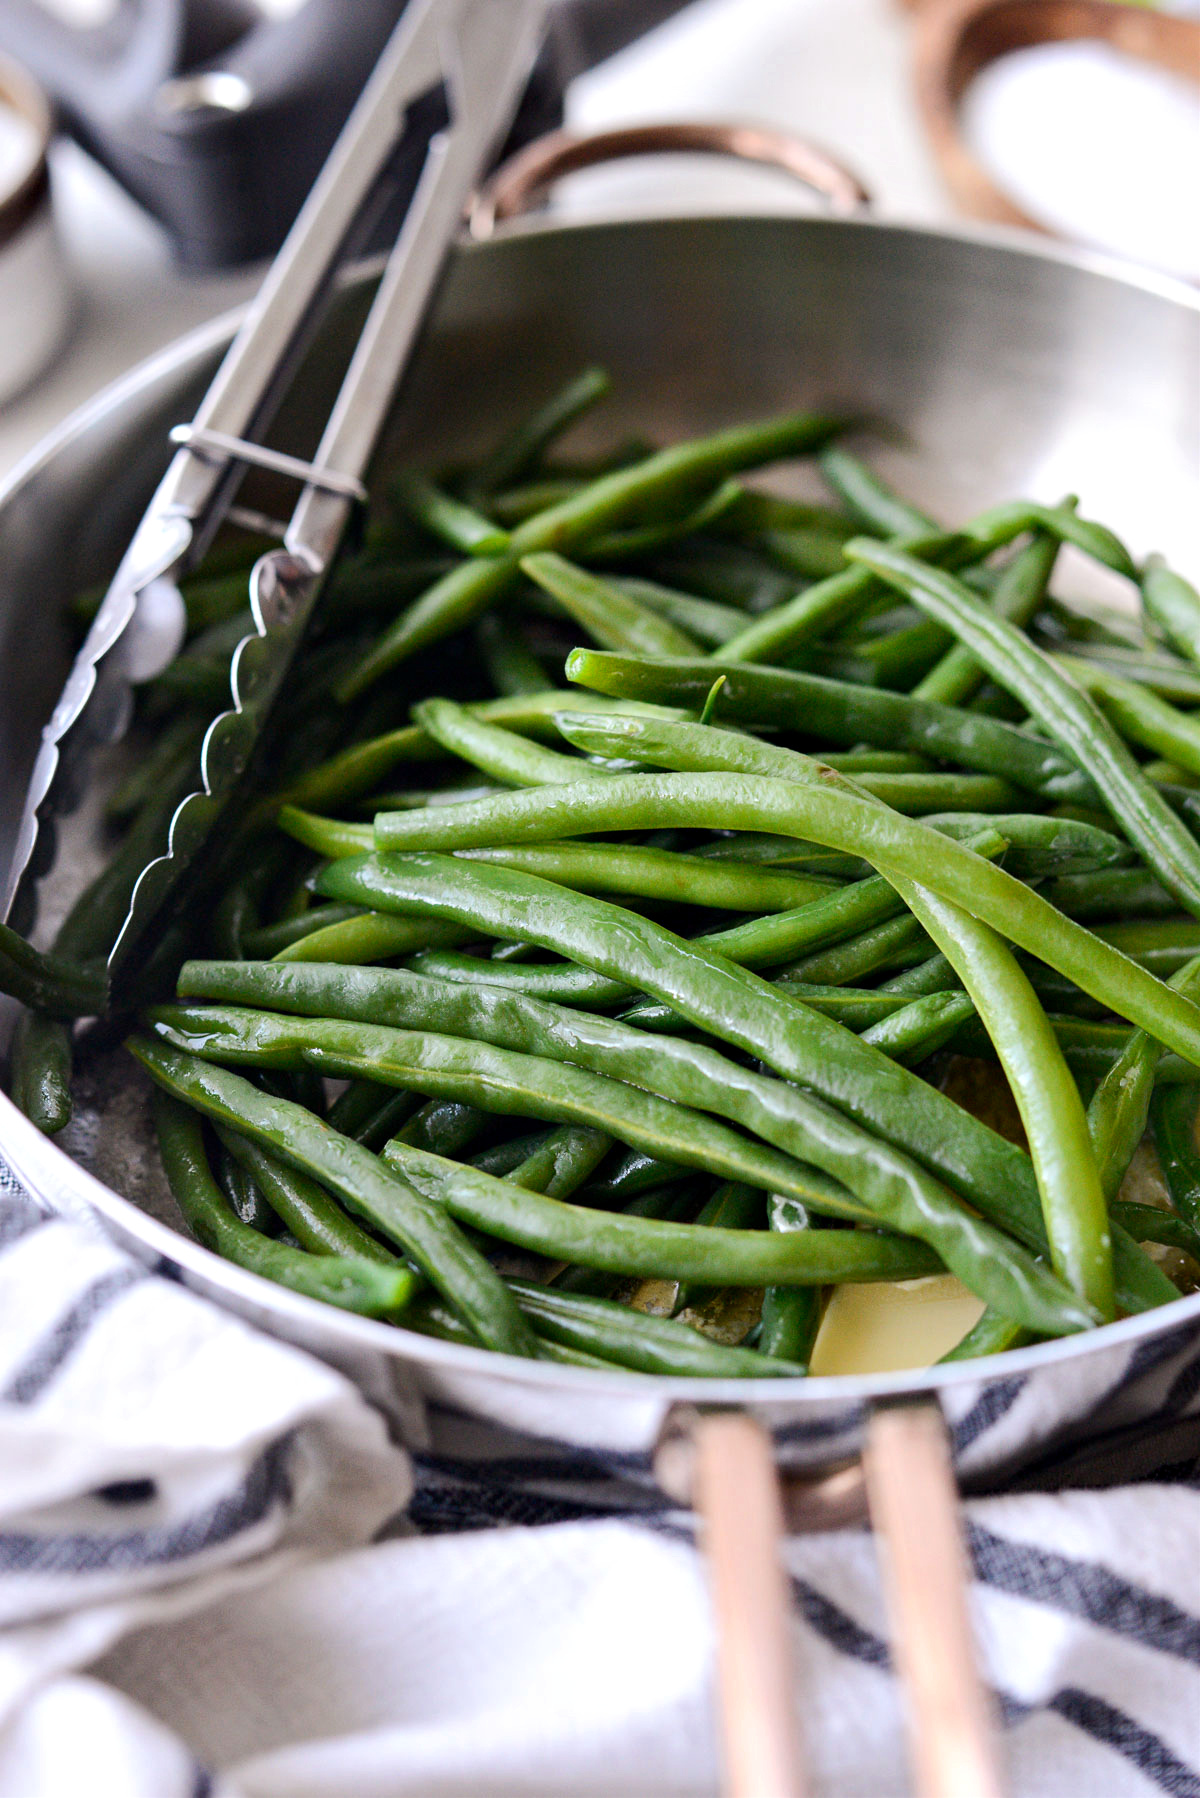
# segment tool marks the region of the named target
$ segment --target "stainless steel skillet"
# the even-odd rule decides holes
[[[399,399],[390,444],[430,459],[475,448],[558,376],[594,360],[611,368],[617,396],[603,429],[650,428],[667,438],[792,404],[846,407],[891,420],[898,433],[881,460],[918,502],[951,518],[1018,491],[1053,501],[1068,489],[1123,531],[1136,553],[1160,547],[1186,568],[1198,566],[1196,377],[1200,353],[1200,299],[1186,287],[998,234],[932,232],[856,219],[755,216],[602,222],[570,227],[529,220],[459,250]],[[960,1471],[980,1475],[978,1419],[1006,1416],[990,1459],[1011,1469],[1086,1431],[1096,1397],[1128,1382],[1131,1367],[1172,1367],[1200,1337],[1200,1296],[1099,1332],[978,1363],[891,1376],[757,1385],[653,1379],[520,1363],[435,1342],[315,1306],[216,1260],[186,1237],[147,1157],[141,1089],[112,1063],[87,1069],[71,1136],[49,1144],[0,1096],[0,1153],[33,1189],[62,1207],[93,1206],[124,1245],[262,1326],[333,1361],[462,1460],[471,1417],[508,1427],[551,1469],[565,1458],[646,1481],[680,1473],[670,1422],[680,1406],[731,1407],[769,1431],[779,1465],[796,1485],[832,1474],[812,1502],[830,1506],[856,1488],[855,1462],[871,1435],[928,1414],[882,1409],[902,1400],[935,1400],[947,1418]],[[169,456],[168,428],[189,414],[235,327],[225,319],[186,339],[109,390],[63,427],[0,492],[0,867],[5,860],[36,742],[70,658],[60,613],[74,591],[109,573]],[[352,339],[372,277],[366,271],[348,284],[292,406],[280,416],[272,442],[304,454],[307,405],[318,415],[342,349]],[[1130,1387],[1123,1421],[1134,1425],[1153,1403],[1143,1384]],[[753,1471],[753,1435],[738,1445],[741,1471]],[[81,836],[73,855],[83,875],[90,846]]]

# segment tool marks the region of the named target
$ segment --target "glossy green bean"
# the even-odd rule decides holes
[[[71,1029],[65,1022],[26,1010],[18,1017],[11,1047],[11,1094],[15,1104],[44,1135],[55,1135],[67,1126],[72,1116],[71,1080],[73,1060]]]
[[[644,607],[659,614],[698,643],[710,647],[718,647],[745,626],[745,614],[739,609],[677,590],[658,582],[631,576],[613,576],[611,582],[624,593]]]
[[[440,489],[424,475],[414,470],[403,470],[393,477],[389,489],[390,500],[426,531],[462,554],[476,556],[495,556],[506,552],[510,541],[508,531],[470,506]]]
[[[1173,648],[1193,663],[1200,661],[1200,595],[1192,584],[1170,568],[1160,556],[1150,556],[1142,569],[1140,586],[1143,609]]]
[[[515,1184],[559,1200],[568,1198],[587,1182],[612,1147],[613,1137],[592,1127],[567,1124],[550,1131],[506,1176]]]
[[[754,1350],[717,1343],[686,1324],[651,1315],[605,1299],[567,1293],[521,1281],[509,1282],[522,1309],[542,1336],[641,1372],[689,1377],[763,1378],[803,1375],[803,1366],[763,1355]]]
[[[961,841],[969,840],[982,828],[997,830],[1007,841],[1002,863],[1008,871],[1025,880],[1053,875],[1069,875],[1082,870],[1109,869],[1134,859],[1134,852],[1114,834],[1084,821],[1042,814],[990,814],[974,816],[965,811],[954,814],[926,814],[923,823]]]
[[[1174,899],[1143,867],[1132,868],[1105,868],[1097,871],[1062,875],[1050,881],[1043,890],[1046,898],[1059,910],[1079,920],[1114,920],[1174,916],[1178,908]]]
[[[239,1020],[256,1044],[352,1040],[353,1032],[334,1033],[329,1016],[388,1025],[396,1031],[395,1055],[413,1050],[399,1039],[409,1031],[439,1028],[470,1038],[480,1070],[491,1066],[478,1044],[485,1041],[501,1052],[494,1058],[495,1077],[536,1086],[539,1071],[528,1064],[532,1055],[549,1056],[587,1070],[608,1084],[624,1079],[664,1099],[721,1115],[850,1188],[859,1204],[849,1208],[819,1182],[811,1203],[841,1215],[862,1216],[862,1206],[880,1222],[930,1242],[969,1284],[993,1276],[978,1269],[979,1255],[996,1254],[1003,1264],[1002,1279],[1019,1287],[1030,1274],[1019,1251],[965,1213],[924,1170],[869,1138],[866,1132],[783,1084],[749,1072],[703,1045],[645,1035],[621,1022],[585,1016],[496,991],[461,989],[400,971],[295,969],[233,964],[189,964],[181,976],[181,991],[265,1000],[318,1023],[319,1038],[257,1013],[168,1012],[172,1028],[201,1036],[238,1038]],[[585,1118],[651,1153],[688,1164],[688,1145],[664,1143],[669,1122],[655,1106],[641,1119],[634,1097],[611,1096],[575,1081],[580,1104],[616,1104],[618,1124],[609,1117]],[[471,1051],[424,1039],[422,1071],[411,1078],[418,1087],[430,1076],[426,1064],[471,1070]],[[561,1104],[573,1089],[561,1066],[545,1087]],[[785,1191],[780,1178],[760,1177],[750,1183]],[[1037,1302],[1007,1289],[1002,1304]],[[380,1036],[375,1066],[382,1069],[386,1044]],[[695,1115],[689,1127],[703,1140]],[[726,1164],[728,1178],[745,1178]],[[629,1135],[635,1121],[644,1137]]]
[[[816,838],[833,847],[864,855],[890,880],[894,874],[920,881],[941,897],[961,906],[1080,986],[1089,995],[1150,1032],[1186,1058],[1200,1063],[1200,1007],[1157,980],[1107,941],[1057,913],[1039,895],[967,847],[855,795],[833,790],[814,762],[811,782],[720,774],[617,775],[603,783],[525,790],[450,809],[443,816],[382,813],[376,821],[376,839],[383,850],[481,847],[519,835],[531,842],[569,835],[657,826],[773,829],[784,835]],[[317,882],[324,896],[353,900],[363,897],[352,878],[335,880],[340,867],[362,867],[358,857],[326,869]],[[679,733],[724,736],[700,726],[680,725]],[[1147,926],[1161,935],[1166,925]]]
[[[1045,1243],[1036,1184],[1028,1157],[935,1090],[849,1033],[743,970],[601,900],[571,894],[511,871],[476,868],[449,888],[444,858],[422,855],[336,863],[322,878],[372,893],[378,902],[456,915],[493,934],[526,936],[606,974],[639,986],[703,1029],[750,1052],[788,1079],[799,1081],[931,1168],[1021,1242],[1037,1248]],[[1157,1269],[1126,1242],[1118,1241],[1119,1299],[1124,1310],[1142,1309],[1160,1301]],[[613,922],[624,926],[614,942]]]
[[[1112,1246],[1104,1195],[1080,1094],[1037,996],[1003,939],[990,926],[907,878],[897,886],[902,897],[956,971],[996,1051],[1021,1117],[1037,1178],[1052,1262],[1060,1277],[1109,1321],[1115,1314]]]
[[[1197,1112],[1200,1096],[1193,1088],[1161,1088],[1154,1092],[1149,1109],[1151,1125],[1160,1162],[1174,1209],[1194,1232],[1200,1232],[1200,1141],[1197,1137]]]
[[[718,674],[727,676],[721,696],[721,719],[747,725],[773,725],[792,730],[802,720],[805,731],[826,741],[914,751],[982,773],[996,775],[1049,800],[1092,800],[1096,790],[1064,751],[1009,724],[880,689],[867,689],[803,672],[739,665],[716,658],[697,660],[625,657],[594,650],[576,650],[567,658],[567,678],[591,690],[697,708]]]
[[[857,457],[835,443],[819,453],[818,462],[825,479],[843,504],[865,525],[885,535],[903,535],[936,529],[936,522],[927,514],[904,500],[874,471]]]
[[[128,1048],[156,1083],[175,1097],[252,1140],[333,1191],[343,1203],[404,1249],[487,1346],[515,1354],[532,1353],[532,1336],[502,1281],[439,1207],[432,1206],[358,1144],[336,1134],[297,1103],[267,1096],[239,1075],[183,1053],[160,1040],[131,1037]]]
[[[939,1358],[939,1365],[984,1357],[1024,1346],[1033,1339],[1029,1331],[989,1307],[956,1345]]]
[[[546,691],[547,681],[545,671],[526,643],[514,618],[503,613],[487,612],[478,621],[475,628],[475,639],[491,685],[500,697],[525,697]]]
[[[611,379],[603,368],[591,366],[560,388],[512,428],[476,466],[468,480],[467,489],[472,498],[481,499],[518,480],[539,461],[546,449],[611,390]]]
[[[517,580],[521,557],[538,552],[567,550],[629,519],[647,506],[684,497],[732,472],[814,449],[837,431],[837,421],[814,414],[798,414],[757,425],[736,428],[658,452],[639,464],[600,477],[575,495],[522,523],[512,534],[512,550],[502,558],[470,560],[433,585],[401,615],[334,690],[338,700],[346,704],[408,656],[469,623]]]
[[[414,1295],[416,1280],[411,1270],[399,1263],[327,1251],[314,1254],[266,1238],[234,1216],[212,1176],[205,1149],[198,1115],[161,1090],[155,1096],[155,1119],[161,1156],[169,1184],[193,1234],[206,1247],[237,1264],[305,1296],[368,1316],[387,1316],[402,1311]]]
[[[986,611],[962,584],[898,551],[861,539],[847,545],[847,555],[883,577],[952,629],[993,676],[1019,699],[1094,781],[1105,805],[1163,883],[1192,913],[1200,913],[1200,845],[1142,773],[1132,755],[1095,703],[1012,624]]]
[[[861,1038],[892,1058],[910,1065],[932,1054],[950,1042],[963,1023],[976,1012],[973,1001],[966,992],[940,992],[916,997],[897,1011],[864,1030]]]
[[[786,965],[775,984],[804,1000],[806,984],[830,985],[849,984],[927,959],[930,944],[926,932],[910,915],[898,915],[829,947]]]
[[[639,1278],[694,1279],[726,1285],[811,1285],[917,1277],[941,1267],[937,1257],[922,1244],[866,1230],[824,1229],[785,1233],[726,1230],[622,1213],[601,1212],[543,1197],[472,1169],[392,1143],[383,1157],[423,1194],[444,1204],[455,1218],[510,1243],[576,1265]]]
[[[996,614],[1019,626],[1027,625],[1044,598],[1059,550],[1059,540],[1046,533],[1036,533],[1031,541],[1015,557],[1000,577],[990,603]],[[956,642],[913,689],[913,697],[948,705],[960,706],[975,695],[985,679],[985,670],[968,648]]]
[[[419,725],[413,724],[354,745],[298,777],[266,804],[271,816],[285,802],[307,807],[343,804],[374,790],[398,764],[438,760],[445,752]],[[524,736],[535,736],[551,742],[559,741],[554,715],[575,701],[575,695],[564,689],[547,688],[543,693],[508,696],[471,705],[472,716]],[[629,709],[627,702],[613,701],[613,709]],[[634,702],[634,709],[647,709]]]
[[[103,970],[81,966],[61,956],[39,952],[8,926],[0,924],[0,991],[49,1016],[62,1019],[101,1014],[107,1005],[107,980]]]
[[[641,603],[626,590],[579,567],[554,552],[545,552],[525,557],[521,564],[522,572],[555,599],[573,621],[578,624],[602,647],[636,653],[686,655],[699,653],[698,640],[661,613]]]
[[[520,846],[464,851],[464,858],[517,868],[580,890],[759,913],[789,911],[843,891],[827,879],[734,862],[701,861],[694,856],[632,844],[565,842],[558,844]]]
[[[1113,1203],[1111,1210],[1114,1220],[1119,1221],[1135,1241],[1178,1248],[1200,1261],[1200,1231],[1177,1212],[1154,1204],[1121,1201]]]
[[[278,952],[275,959],[281,962],[332,961],[353,964],[385,960],[439,947],[451,947],[468,940],[470,933],[429,920],[407,919],[359,909],[354,915],[305,935]]]
[[[1193,775],[1200,773],[1200,727],[1194,717],[1178,709],[1136,681],[1080,658],[1059,656],[1054,659],[1096,703],[1126,741],[1141,745]]]
[[[275,1159],[254,1142],[218,1123],[216,1133],[223,1146],[261,1190],[270,1207],[303,1248],[319,1255],[344,1255],[395,1266],[398,1257],[358,1225],[316,1181]]]
[[[607,771],[593,764],[534,743],[515,733],[481,719],[452,700],[437,698],[424,701],[413,708],[414,721],[445,749],[467,761],[502,783],[514,786],[531,786],[607,776]]]

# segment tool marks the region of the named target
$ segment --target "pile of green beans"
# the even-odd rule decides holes
[[[1200,802],[1200,728],[1184,706],[1200,695],[1200,594],[1157,557],[1142,564],[1077,502],[1009,501],[958,525],[931,518],[843,444],[837,419],[799,412],[662,448],[630,441],[587,460],[559,442],[609,391],[604,371],[586,369],[465,467],[394,469],[381,480],[356,546],[336,568],[257,762],[255,786],[212,859],[205,904],[169,932],[138,1015],[114,1017],[103,965],[140,869],[160,848],[243,632],[255,541],[223,536],[185,590],[189,636],[176,664],[139,693],[132,762],[105,810],[115,853],[46,951],[0,929],[0,988],[21,1002],[11,1089],[47,1132],[70,1125],[72,1061],[120,1027],[151,1086],[165,1176],[200,1242],[295,1294],[466,1346],[593,1368],[707,1377],[803,1377],[836,1286],[953,1275],[981,1301],[981,1318],[943,1359],[990,1355],[1157,1307],[1200,1284]],[[1143,626],[1054,592],[1063,543],[1127,582]],[[946,1076],[967,1065],[1020,1115],[1020,1141],[957,1102]],[[795,500],[755,471],[808,458],[830,497]],[[1158,1206],[1122,1183],[1148,1130],[1166,1177]]]

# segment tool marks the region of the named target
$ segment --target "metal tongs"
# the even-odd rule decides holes
[[[182,644],[186,617],[177,581],[197,566],[231,506],[239,479],[251,463],[301,481],[301,492],[279,547],[261,557],[249,580],[256,631],[239,643],[231,665],[232,706],[208,727],[201,754],[202,789],[183,799],[171,822],[168,852],[144,869],[108,965],[114,985],[144,960],[205,845],[218,826],[290,667],[355,505],[366,497],[362,480],[470,192],[512,118],[539,48],[545,0],[411,0],[190,424],[175,427],[170,437],[180,445],[124,555],[44,733],[28,792],[4,899],[6,917],[54,856],[54,820],[73,808],[93,748],[123,736],[132,710],[131,685],[159,673]],[[431,140],[417,185],[312,463],[282,455],[260,443],[358,224],[380,196],[412,102],[442,87],[449,121]]]

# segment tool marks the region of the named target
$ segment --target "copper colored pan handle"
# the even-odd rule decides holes
[[[1174,73],[1200,79],[1200,23],[1110,0],[926,0],[915,6],[915,70],[917,97],[927,132],[946,181],[956,201],[969,215],[1040,231],[1046,229],[1014,203],[994,181],[965,144],[959,125],[959,106],[967,89],[984,66],[1014,51],[1051,42],[1086,40],[1102,41],[1122,53]]]
[[[487,238],[496,224],[530,211],[558,180],[571,173],[611,161],[650,154],[681,152],[715,154],[782,170],[824,198],[832,212],[846,214],[860,211],[870,202],[867,190],[851,171],[822,150],[789,133],[764,126],[696,121],[645,125],[581,135],[564,130],[545,135],[506,161],[482,188],[471,209],[468,226],[473,237]]]
[[[863,1462],[871,1518],[879,1543],[895,1659],[905,1692],[913,1769],[920,1798],[1002,1798],[994,1718],[978,1670],[966,1600],[967,1566],[956,1487],[943,1415],[935,1401],[882,1406],[871,1413]]]
[[[954,1476],[942,1413],[935,1400],[880,1407],[870,1417],[863,1460],[810,1481],[780,1484],[769,1433],[753,1416],[737,1411],[704,1412],[681,1406],[669,1417],[654,1464],[659,1483],[675,1500],[693,1505],[699,1517],[714,1603],[727,1798],[805,1798],[788,1617],[788,1589],[782,1554],[785,1527],[804,1532],[843,1527],[863,1520],[864,1494],[878,1539],[897,1667],[906,1700],[915,1790],[920,1798],[1003,1798],[992,1708],[979,1676],[966,1603],[967,1569]]]

